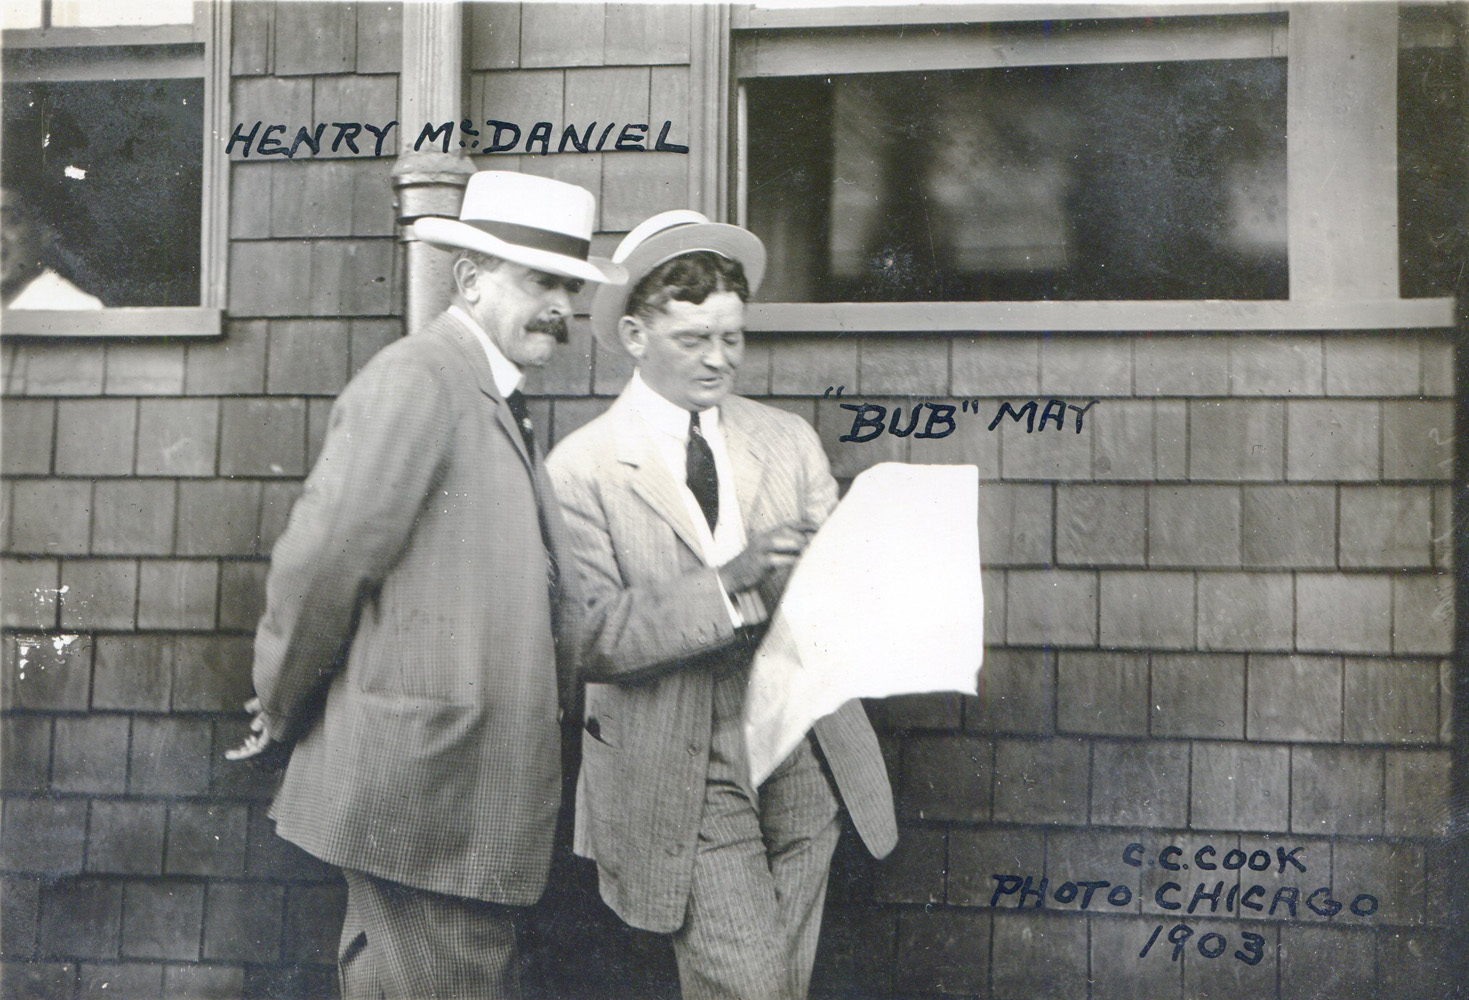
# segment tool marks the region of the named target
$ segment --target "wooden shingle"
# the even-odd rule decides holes
[[[275,72],[277,76],[307,75],[351,72],[355,67],[357,22],[355,6],[341,3],[311,2],[294,2],[277,5],[275,21]]]
[[[521,67],[557,67],[594,66],[603,64],[605,3],[530,3],[521,8]]]
[[[325,122],[319,157],[371,157],[378,151],[378,136],[365,127],[369,123],[382,132],[397,116],[397,76],[342,75],[321,78],[316,81],[311,117],[312,122]],[[381,143],[381,154],[385,159],[397,154],[401,140],[400,125],[387,132]],[[355,136],[336,127],[332,123],[356,123],[364,126]],[[349,141],[357,146],[357,153],[352,151]]]
[[[469,39],[467,65],[470,70],[519,68],[520,58],[521,4],[506,2],[472,3],[465,12]]]
[[[518,71],[483,73],[472,88],[470,116],[480,128],[488,118],[518,124],[523,132],[518,149],[523,147],[525,136],[537,120],[561,123],[564,106],[564,73],[558,70]],[[487,143],[492,136],[487,133],[482,140]]]
[[[612,3],[607,5],[604,50],[604,58],[607,65],[675,64],[688,62],[690,57],[691,7],[685,4],[641,3]]]
[[[356,51],[355,69],[357,73],[399,73],[402,59],[402,27],[403,3],[367,2],[357,4]]]
[[[262,75],[270,71],[271,48],[273,40],[273,17],[276,5],[264,3],[238,3],[232,7],[231,62],[231,73],[235,76]]]

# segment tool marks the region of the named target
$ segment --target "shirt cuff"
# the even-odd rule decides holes
[[[745,619],[735,601],[734,596],[725,585],[722,578],[716,568],[715,575],[719,585],[720,592],[732,625],[736,629],[742,628],[745,624]]]

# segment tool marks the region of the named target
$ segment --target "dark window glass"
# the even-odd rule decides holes
[[[760,79],[748,83],[748,220],[768,243],[775,266],[759,296],[766,301],[909,301],[930,300],[1275,299],[1288,297],[1286,209],[1286,70],[1283,58]]]
[[[1454,295],[1469,248],[1465,232],[1463,181],[1464,136],[1461,55],[1457,48],[1448,46],[1402,49],[1399,54],[1398,93],[1398,179],[1400,254],[1400,295],[1405,298]]]
[[[188,306],[199,305],[203,107],[203,80],[196,79],[5,84],[3,91],[3,162],[0,173],[5,188],[7,217],[20,209],[40,234],[28,266],[47,268],[106,306]]]

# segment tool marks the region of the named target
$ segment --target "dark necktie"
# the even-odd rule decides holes
[[[525,398],[521,390],[517,389],[508,394],[507,403],[518,426],[528,454],[534,457],[534,433]]]
[[[547,499],[538,488],[538,519],[544,547],[547,557],[547,577],[553,623],[556,619],[559,603],[559,567],[542,506]],[[518,389],[511,392],[505,399],[519,429],[534,468],[536,461],[533,427],[523,393]]]
[[[711,533],[717,524],[719,511],[718,480],[712,449],[701,433],[698,412],[691,412],[691,417],[686,460],[687,484],[704,514]]]

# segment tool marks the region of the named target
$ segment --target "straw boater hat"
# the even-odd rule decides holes
[[[614,251],[612,262],[625,268],[629,280],[622,286],[603,285],[596,290],[591,309],[591,326],[598,340],[610,346],[622,347],[617,331],[632,290],[646,275],[663,263],[679,255],[696,251],[710,251],[742,264],[751,295],[757,290],[765,271],[766,251],[760,239],[748,230],[732,225],[711,222],[703,214],[690,210],[674,210],[653,216],[630,231]]]
[[[594,195],[579,186],[548,178],[505,171],[480,171],[471,176],[466,187],[459,218],[425,217],[413,222],[412,231],[417,238],[443,249],[470,249],[546,272],[601,283],[621,283],[627,279],[624,268],[607,260],[588,256],[595,212]]]

